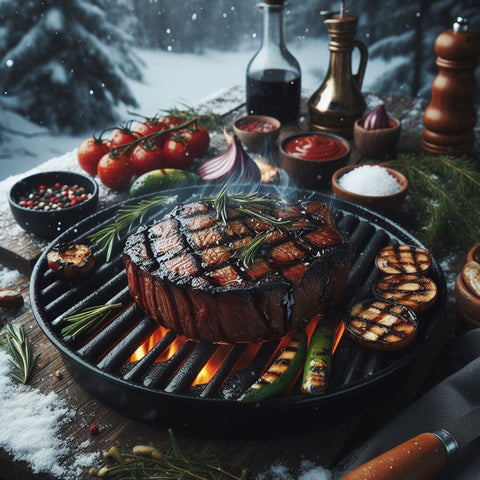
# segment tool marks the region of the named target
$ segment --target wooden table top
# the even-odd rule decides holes
[[[20,310],[3,311],[0,319],[1,323],[14,322],[24,326],[37,354],[40,354],[38,366],[30,386],[43,393],[54,391],[79,414],[68,424],[61,427],[62,437],[68,440],[73,447],[88,441],[87,451],[102,452],[115,445],[123,451],[128,451],[136,444],[153,444],[161,449],[170,444],[167,429],[152,426],[132,420],[104,405],[88,394],[75,380],[65,366],[58,352],[40,330],[28,305],[29,272],[32,265],[47,243],[18,231],[12,226],[13,236],[6,242],[3,238],[0,243],[0,262],[7,266],[16,268],[25,275],[16,282],[27,301],[27,306]],[[388,399],[388,406],[372,411],[367,408],[345,412],[344,417],[321,426],[283,435],[268,436],[268,431],[263,438],[237,439],[221,439],[212,437],[205,431],[201,437],[196,433],[175,432],[176,439],[185,454],[215,454],[221,461],[239,468],[249,468],[253,474],[265,471],[272,465],[282,463],[290,465],[295,473],[303,459],[319,465],[330,467],[336,463],[340,457],[360,442],[368,438],[375,428],[412,400],[413,396],[409,393],[405,398]],[[419,101],[388,97],[389,111],[402,120],[403,126],[401,145],[404,151],[418,151],[421,131],[418,127],[422,110]],[[15,462],[9,452],[0,449],[0,480],[47,479],[52,477],[46,474],[33,474],[26,462]],[[420,392],[428,383],[429,368],[425,368],[424,374],[419,375],[413,381],[411,392]],[[237,98],[239,105],[243,98],[243,89],[236,88],[224,94],[231,105],[233,98]],[[220,96],[209,103],[213,111],[225,104]],[[100,426],[100,433],[95,436],[90,435],[89,426],[95,423]],[[65,168],[76,169],[75,156],[71,155]],[[211,137],[213,146],[222,146],[221,135]],[[101,198],[102,207],[110,201],[119,201],[121,197],[111,199]],[[227,124],[242,108],[225,117]],[[77,478],[92,478],[86,472]],[[437,354],[444,345],[435,345]],[[375,101],[375,96],[368,96],[369,101]]]

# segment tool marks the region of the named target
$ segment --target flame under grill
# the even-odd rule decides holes
[[[61,280],[48,269],[45,251],[34,269],[31,285],[32,306],[40,327],[59,350],[71,371],[86,389],[113,406],[142,420],[196,429],[212,423],[212,416],[228,418],[228,431],[250,430],[274,423],[288,410],[301,410],[309,424],[318,410],[333,404],[340,405],[368,387],[374,388],[409,364],[422,352],[432,334],[442,324],[446,288],[442,273],[434,261],[433,277],[439,287],[439,302],[423,320],[415,345],[406,351],[394,352],[376,352],[357,345],[343,334],[335,352],[328,391],[323,397],[304,397],[296,384],[288,395],[270,400],[255,406],[234,401],[262,372],[282,341],[276,341],[259,344],[218,345],[178,338],[174,332],[160,328],[133,303],[129,293],[121,253],[126,234],[116,247],[110,262],[105,263],[103,254],[95,252],[96,267],[95,275],[79,283],[71,284]],[[335,215],[339,229],[350,236],[352,255],[352,267],[347,287],[347,302],[370,296],[371,287],[377,276],[373,262],[379,250],[388,244],[403,243],[420,245],[416,239],[393,223],[368,211],[323,194],[298,190],[295,195],[306,197],[315,196],[329,205]],[[94,305],[118,302],[125,306],[111,322],[90,338],[82,341],[67,341],[61,337],[61,330],[65,325],[64,316],[78,309]],[[98,213],[63,234],[57,241],[88,242],[87,236],[112,221],[118,206]],[[194,187],[175,192],[182,203],[198,193]],[[163,216],[165,208],[145,218],[146,222]],[[283,428],[289,428],[282,419]]]

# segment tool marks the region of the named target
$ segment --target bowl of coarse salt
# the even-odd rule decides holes
[[[377,165],[363,164],[365,165],[350,165],[337,170],[332,177],[332,191],[334,195],[345,200],[361,205],[376,211],[382,214],[388,214],[393,212],[398,209],[406,197],[408,186],[408,179],[401,173],[393,169]]]

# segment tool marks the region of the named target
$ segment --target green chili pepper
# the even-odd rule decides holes
[[[301,388],[301,392],[305,394],[318,395],[325,393],[327,386],[331,367],[333,342],[335,333],[336,321],[330,318],[326,318],[319,321],[313,333],[306,356],[306,360],[304,368]]]
[[[241,397],[239,401],[248,402],[257,402],[277,395],[284,391],[291,383],[294,379],[304,363],[307,346],[307,336],[304,330],[299,330],[292,335],[290,342],[286,346],[281,348],[277,356],[273,362],[263,374]]]
[[[150,171],[137,178],[130,187],[130,196],[135,197],[149,193],[162,191],[168,189],[177,188],[201,183],[201,180],[199,176],[193,173],[181,170],[168,168]]]

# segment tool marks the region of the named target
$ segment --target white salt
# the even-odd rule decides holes
[[[363,165],[349,171],[340,177],[338,181],[339,185],[345,190],[361,195],[376,196],[382,196],[394,194],[402,188],[399,182],[384,168],[377,165]]]
[[[73,453],[68,443],[60,438],[60,429],[76,416],[77,412],[71,408],[53,392],[44,394],[31,387],[16,383],[10,376],[11,366],[9,362],[9,356],[5,349],[0,348],[0,426],[0,448],[11,454],[15,461],[24,461],[28,463],[34,473],[48,473],[55,478],[78,478],[82,470],[98,461],[99,455],[81,452],[78,445]],[[76,459],[73,465],[66,466],[65,459],[74,455]]]

